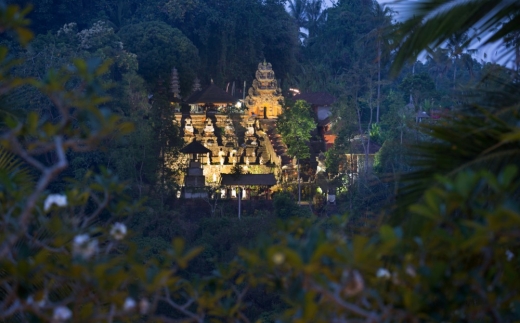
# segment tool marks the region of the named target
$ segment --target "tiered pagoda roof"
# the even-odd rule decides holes
[[[259,63],[258,68],[255,75],[257,79],[253,80],[252,86],[249,90],[245,102],[251,115],[256,115],[263,116],[267,118],[277,118],[281,113],[281,101],[283,101],[283,97],[281,93],[281,90],[278,86],[278,84],[271,64],[264,61],[263,63]]]
[[[191,95],[184,101],[188,104],[233,104],[237,101],[231,95],[212,83],[209,86],[200,91],[196,91]]]
[[[210,150],[203,145],[200,141],[194,140],[192,142],[188,144],[180,150],[182,153],[187,154],[204,154],[212,151]]]

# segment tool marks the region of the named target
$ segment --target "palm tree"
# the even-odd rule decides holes
[[[288,3],[289,13],[295,22],[299,30],[299,39],[305,39],[307,35],[301,31],[301,28],[306,28],[307,21],[306,18],[306,12],[308,5],[308,0],[289,0]]]
[[[439,47],[456,34],[469,33],[467,41],[462,44],[465,48],[482,39],[481,46],[502,41],[520,30],[520,6],[518,1],[500,0],[492,1],[486,0],[461,1],[457,0],[419,0],[411,2],[400,1],[394,8],[403,14],[413,13],[412,17],[403,22],[399,34],[399,49],[392,69],[394,73],[400,70],[408,60],[415,61],[419,54],[428,47],[435,48]],[[513,46],[504,51],[504,58],[516,54]]]
[[[406,185],[400,191],[400,205],[403,209],[420,199],[425,189],[435,184],[438,175],[453,177],[461,171],[477,171],[484,169],[500,175],[508,165],[520,165],[520,95],[518,91],[519,74],[500,66],[501,72],[486,75],[486,80],[475,87],[466,97],[468,103],[454,115],[436,124],[423,124],[419,127],[431,140],[422,143],[412,151],[414,171],[402,177]],[[505,0],[491,1],[480,0],[468,1],[440,0],[420,0],[408,3],[415,15],[403,23],[400,36],[400,44],[393,67],[394,72],[399,70],[409,60],[414,60],[420,52],[429,48],[438,48],[447,41],[450,55],[455,64],[462,56],[475,39],[485,36],[481,46],[498,41],[507,41],[508,37],[520,31],[520,7],[518,2]],[[465,34],[472,27],[480,27],[474,33]],[[511,198],[520,198],[518,189]],[[513,56],[514,46],[508,49]],[[520,181],[518,174],[512,181]],[[453,77],[456,81],[456,68]]]
[[[476,61],[472,55],[472,53],[463,53],[460,59],[461,62],[468,72],[470,79],[470,80],[474,78],[475,75],[474,72],[475,63]]]
[[[427,63],[429,67],[429,71],[434,75],[435,85],[435,89],[438,90],[438,83],[439,79],[443,77],[451,64],[451,62],[447,53],[447,49],[439,48],[433,50],[429,47],[426,49],[428,53],[427,58]]]
[[[468,49],[467,47],[469,44],[469,37],[467,33],[459,33],[452,34],[448,39],[447,48],[449,55],[452,60],[453,72],[453,87],[455,88],[456,84],[457,66],[464,54],[468,54],[470,55],[476,52],[476,49]]]
[[[308,31],[308,39],[312,39],[316,34],[318,29],[325,23],[327,14],[326,10],[322,10],[323,4],[323,0],[312,0],[306,5],[305,16],[306,20],[305,25]]]
[[[519,100],[515,106],[498,109],[484,109],[475,105],[468,106],[468,110],[455,116],[451,119],[439,124],[421,124],[418,129],[433,140],[420,143],[414,147],[411,154],[413,171],[402,176],[404,184],[400,191],[399,203],[405,208],[420,199],[423,192],[436,183],[436,177],[440,175],[452,177],[461,171],[486,169],[496,174],[501,173],[507,165],[520,165],[520,128],[517,124],[520,120],[517,113],[520,109]],[[503,85],[503,89],[494,93],[489,93],[489,97],[507,97],[511,100],[515,100],[505,89],[511,85]],[[519,181],[518,175],[514,180]]]
[[[368,34],[375,36],[377,51],[377,78],[378,76],[377,85],[376,117],[376,123],[379,123],[380,115],[381,89],[382,82],[381,79],[381,61],[385,58],[389,57],[391,45],[391,37],[388,37],[393,26],[391,22],[393,11],[388,7],[384,7],[376,2],[374,10],[374,17],[377,27]]]

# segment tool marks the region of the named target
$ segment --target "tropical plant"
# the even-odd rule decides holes
[[[438,90],[439,88],[439,82],[442,77],[445,76],[448,70],[451,65],[451,61],[448,56],[447,49],[439,48],[433,50],[429,47],[426,49],[428,54],[426,58],[427,60],[427,64],[429,68],[429,72],[432,74],[435,81],[435,89]]]
[[[444,43],[457,35],[467,35],[467,39],[459,44],[461,49],[473,46],[479,40],[479,47],[507,40],[520,29],[520,16],[517,2],[504,0],[498,1],[479,0],[473,1],[443,0],[421,0],[412,2],[400,1],[395,6],[396,10],[407,17],[399,29],[398,49],[393,66],[393,72],[399,71],[407,61],[415,61],[421,52],[429,47],[434,48],[441,47]],[[510,61],[511,56],[515,54],[515,46],[506,47],[501,57],[506,61]]]
[[[170,76],[170,72],[174,66],[178,69],[180,74],[184,76],[180,81],[181,94],[185,95],[192,86],[192,82],[198,70],[199,60],[198,50],[195,46],[179,29],[173,28],[167,24],[159,21],[150,21],[125,26],[119,30],[118,35],[129,50],[137,55],[137,59],[139,64],[139,73],[147,81],[151,83],[156,83],[161,80],[166,83]]]
[[[495,111],[490,111],[476,105],[468,112],[455,114],[442,122],[433,124],[424,124],[419,127],[425,134],[434,140],[422,143],[414,147],[411,152],[415,158],[411,165],[416,169],[403,178],[409,183],[402,189],[401,193],[406,199],[406,204],[412,203],[418,199],[423,191],[428,187],[435,174],[453,175],[463,170],[470,169],[475,170],[485,168],[497,174],[506,166],[512,164],[517,166],[520,162],[520,129],[517,125],[518,120],[518,104]]]
[[[410,74],[405,77],[399,85],[399,89],[404,95],[405,100],[409,96],[414,107],[419,107],[422,102],[426,99],[430,99],[436,96],[435,86],[434,82],[430,76],[426,73],[419,73],[417,74]]]
[[[311,131],[315,129],[316,125],[311,114],[311,108],[309,104],[303,100],[299,100],[291,107],[286,107],[281,116],[279,116],[277,128],[281,135],[283,142],[288,146],[287,153],[288,155],[297,159],[298,185],[298,202],[300,203],[301,198],[300,179],[300,161],[310,157],[310,150],[308,144],[311,137]]]
[[[275,214],[278,218],[286,220],[294,216],[298,216],[298,206],[295,201],[294,197],[288,192],[281,192],[276,194],[273,201],[274,211]]]
[[[478,51],[475,49],[468,49],[469,43],[468,45],[469,38],[467,33],[459,33],[454,34],[450,36],[447,43],[446,48],[450,56],[453,61],[453,87],[455,88],[456,84],[457,72],[457,66],[462,57],[465,57],[465,53],[470,55]]]
[[[518,273],[519,258],[515,251],[520,247],[518,240],[520,220],[518,200],[511,194],[518,190],[518,168],[510,165],[497,175],[487,171],[468,171],[460,173],[452,179],[441,177],[437,178],[436,185],[425,192],[423,201],[410,207],[410,217],[418,219],[413,228],[406,225],[372,225],[362,234],[347,234],[345,219],[337,218],[327,221],[312,219],[285,221],[274,235],[275,242],[267,241],[254,250],[244,249],[239,253],[250,271],[249,275],[267,287],[269,291],[281,293],[285,307],[280,318],[280,322],[461,322],[512,322],[519,319],[520,315],[516,309],[520,301]]]
[[[175,238],[160,258],[145,259],[143,250],[137,248],[124,222],[142,203],[129,198],[127,183],[121,183],[113,173],[101,167],[96,171],[88,170],[80,180],[70,179],[58,187],[51,184],[62,176],[70,163],[70,154],[94,150],[107,138],[114,140],[132,130],[132,125],[103,107],[109,100],[102,77],[110,67],[97,58],[86,61],[77,58],[73,63],[57,71],[48,71],[47,77],[41,80],[11,77],[8,70],[0,75],[0,83],[4,95],[21,86],[31,86],[42,92],[52,103],[57,115],[52,119],[40,116],[37,112],[31,110],[23,120],[10,116],[2,119],[6,126],[1,128],[0,193],[0,321],[76,322],[135,321],[140,319],[167,320],[171,317],[183,317],[192,322],[204,320],[205,315],[239,318],[243,308],[239,304],[243,294],[240,288],[233,292],[222,284],[230,278],[229,273],[222,272],[224,278],[198,279],[192,283],[182,278],[181,271],[186,269],[190,260],[200,253],[201,248],[187,248],[182,238]],[[24,43],[32,36],[27,28],[26,11],[20,11],[16,6],[2,6],[0,8],[0,30],[4,32],[14,30]],[[5,66],[8,51],[4,45],[0,50],[3,54],[0,66]],[[66,87],[72,79],[78,83],[78,87]],[[34,186],[24,168],[28,168],[34,179]],[[213,283],[225,288],[212,289]],[[155,310],[161,302],[161,313]],[[14,156],[6,153],[4,149],[10,150]]]
[[[7,179],[11,183],[15,183],[19,187],[21,191],[28,191],[32,189],[34,185],[34,179],[27,168],[22,161],[14,155],[5,149],[4,147],[0,146],[0,173],[2,173],[1,177]],[[3,189],[7,189],[6,182],[2,186]]]
[[[327,16],[326,10],[323,9],[323,0],[311,0],[306,7],[305,14],[306,18],[304,26],[308,29],[308,41],[315,37],[319,28],[326,22]]]

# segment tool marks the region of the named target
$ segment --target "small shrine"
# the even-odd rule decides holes
[[[192,119],[188,117],[187,119],[186,117],[184,131],[185,136],[193,136],[194,134],[194,128],[192,123]]]
[[[224,133],[222,135],[222,143],[224,147],[234,147],[238,146],[238,142],[237,137],[235,132],[235,128],[232,121],[228,116],[225,121]]]
[[[253,82],[251,87],[249,88],[248,95],[245,99],[245,102],[249,110],[249,114],[252,116],[256,116],[266,118],[277,118],[282,112],[282,103],[284,99],[281,93],[281,90],[278,86],[271,63],[266,63],[265,61],[259,64],[256,73],[256,78]]]
[[[214,129],[215,131],[212,120],[209,118],[207,118],[206,121],[204,129],[204,136],[214,136]]]
[[[254,130],[255,124],[255,119],[254,117],[250,117],[247,121],[247,130],[245,134],[245,135],[249,137],[250,136],[254,136],[255,134],[255,128]]]
[[[191,156],[186,174],[184,177],[184,197],[189,199],[192,198],[203,198],[208,195],[205,190],[206,180],[201,163],[201,157],[206,155],[209,156],[211,151],[202,145],[199,141],[194,140],[181,149],[182,154],[191,155]]]

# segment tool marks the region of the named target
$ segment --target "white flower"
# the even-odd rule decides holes
[[[124,223],[117,222],[111,226],[110,235],[114,237],[117,240],[122,240],[125,236],[127,232],[127,229]]]
[[[383,268],[379,268],[376,274],[376,277],[379,278],[383,278],[387,279],[391,277],[391,275],[389,271],[387,269]]]
[[[144,298],[140,300],[139,305],[139,310],[141,315],[143,315],[147,314],[150,305],[148,300],[145,298]]]
[[[44,202],[44,212],[48,212],[53,205],[55,205],[59,207],[63,207],[67,206],[67,198],[65,195],[57,194],[52,194],[48,196],[47,197]]]
[[[98,248],[98,241],[95,239],[90,239],[89,234],[83,234],[75,237],[73,243],[73,254],[78,255],[86,259],[91,257],[97,252]]]
[[[125,311],[129,311],[134,309],[136,306],[136,302],[133,298],[129,297],[127,297],[124,303],[123,308]]]
[[[416,276],[416,273],[414,267],[412,265],[408,265],[406,268],[406,272],[409,276],[414,277]]]
[[[285,259],[285,255],[283,253],[279,252],[278,252],[273,255],[272,260],[275,263],[273,264],[279,265],[283,263]]]
[[[88,242],[90,238],[88,234],[81,234],[83,235],[78,235],[74,237],[74,245],[75,247],[83,245]]]
[[[71,318],[72,317],[72,313],[71,310],[64,306],[60,306],[56,308],[55,307],[53,314],[53,320],[56,321],[65,321]]]
[[[514,253],[509,250],[506,250],[505,254],[506,254],[507,261],[511,261],[514,257]]]
[[[26,299],[27,304],[39,307],[39,308],[43,308],[41,307],[45,306],[45,300],[44,296],[41,300],[37,301],[35,301],[34,297],[31,295]]]

